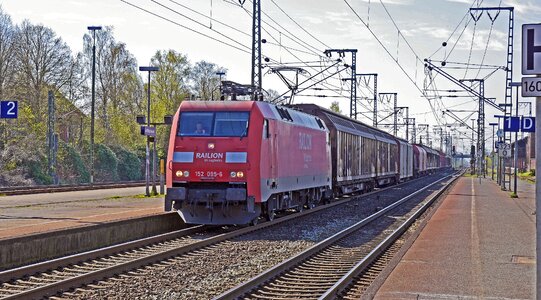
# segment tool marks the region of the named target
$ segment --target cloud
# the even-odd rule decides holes
[[[477,30],[473,39],[473,47],[472,42],[473,30],[467,29],[461,39],[457,45],[457,49],[466,50],[470,51],[470,47],[474,51],[484,51],[487,43],[489,34],[489,30]],[[493,30],[490,36],[490,40],[488,46],[488,51],[503,51],[507,49],[507,33],[501,32],[502,31]]]
[[[322,18],[313,16],[303,16],[299,19],[305,20],[310,23],[313,24],[318,25],[323,23],[323,22]]]
[[[419,36],[419,35],[437,38],[443,40],[447,39],[450,35],[451,31],[447,29],[442,27],[430,26],[421,26],[416,28],[410,29],[401,30],[402,34],[407,37]]]
[[[472,4],[472,1],[470,0],[445,0],[448,2],[463,3],[468,4]]]
[[[522,0],[505,0],[504,3],[507,6],[513,6],[516,12],[520,14],[528,14],[537,13],[541,12],[541,8],[538,2],[536,5],[534,1]],[[538,0],[536,0],[537,3]]]
[[[413,4],[413,0],[382,0],[384,5],[409,5]],[[362,2],[370,3],[375,1],[373,0],[362,0]]]

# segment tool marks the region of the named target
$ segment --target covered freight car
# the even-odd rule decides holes
[[[399,138],[395,138],[399,145],[399,176],[400,181],[404,181],[413,178],[414,174],[414,159],[413,146],[405,140]]]
[[[330,131],[333,189],[336,195],[357,192],[371,191],[374,187],[399,182],[399,158],[398,141],[391,135],[362,123],[313,104],[296,104],[291,107],[309,114],[314,115],[323,120]]]

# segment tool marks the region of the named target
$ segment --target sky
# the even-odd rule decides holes
[[[453,123],[453,119],[441,114],[445,110],[475,110],[478,103],[467,97],[444,97],[458,94],[446,91],[459,88],[441,76],[435,76],[433,81],[441,98],[428,101],[421,92],[431,81],[423,66],[425,57],[434,60],[437,66],[444,59],[448,66],[463,67],[470,62],[468,69],[444,69],[456,78],[485,78],[485,96],[496,98],[497,104],[504,101],[505,71],[509,14],[507,10],[471,16],[468,10],[472,7],[514,6],[515,28],[513,81],[520,81],[521,24],[541,22],[541,8],[535,0],[297,0],[262,0],[262,38],[268,41],[262,47],[263,56],[271,59],[264,69],[263,88],[286,92],[286,86],[271,69],[280,63],[286,66],[302,67],[306,74],[315,75],[325,66],[330,66],[338,56],[324,57],[324,49],[357,49],[356,73],[378,73],[378,92],[398,92],[398,106],[409,106],[409,117],[416,117],[416,123],[436,125],[438,120]],[[89,25],[113,26],[116,39],[125,43],[140,65],[147,65],[156,50],[172,49],[187,55],[192,63],[202,60],[213,62],[227,69],[227,79],[241,83],[249,83],[251,74],[251,35],[252,17],[246,12],[251,10],[251,0],[246,0],[241,8],[237,0],[6,0],[0,0],[1,7],[18,24],[25,19],[50,27],[76,52],[82,50],[84,36]],[[349,95],[349,83],[339,80],[349,76],[345,71],[325,81],[325,90],[308,89],[295,98],[294,102],[313,102],[326,107],[337,100],[343,113],[349,114],[349,99],[337,95]],[[372,81],[359,80],[358,92],[361,104],[357,107],[362,121],[371,123],[369,109],[374,104],[365,98],[370,97]],[[489,135],[488,123],[495,121],[496,110],[487,105],[486,112],[487,135]],[[379,103],[382,118],[388,115],[391,103]],[[455,112],[460,117],[469,121],[468,112]],[[342,63],[351,64],[351,56],[346,53]],[[527,106],[521,106],[521,113],[528,114]],[[335,73],[338,67],[333,65],[327,71]],[[293,80],[293,73],[289,72],[285,76]],[[405,136],[405,129],[401,129],[399,135]],[[518,101],[534,101],[527,97]],[[305,81],[302,74],[298,82]],[[490,65],[481,67],[472,64]],[[466,128],[460,128],[467,135]],[[431,136],[436,136],[431,128]],[[224,42],[213,40],[209,36]]]

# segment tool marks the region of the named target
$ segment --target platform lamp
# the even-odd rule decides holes
[[[150,128],[150,110],[151,106],[150,102],[151,76],[151,72],[155,72],[159,71],[159,67],[151,66],[140,66],[138,71],[148,72],[148,77],[147,100],[147,127]],[[147,136],[146,141],[146,156],[145,169],[146,187],[145,194],[147,197],[150,196],[149,186],[150,168],[150,138],[151,137]],[[153,187],[152,192],[153,195],[156,195],[157,193],[155,182],[155,176],[152,176]],[[154,137],[154,156],[156,149],[156,143]],[[156,170],[155,159],[153,162],[153,170]]]
[[[93,41],[92,52],[92,86],[91,113],[90,146],[90,184],[93,184],[94,180],[94,138],[95,116],[95,69],[96,47],[96,31],[103,28],[100,26],[89,26],[86,28],[92,32]]]

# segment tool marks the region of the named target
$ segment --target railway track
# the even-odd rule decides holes
[[[134,187],[144,186],[145,181],[131,181],[129,182],[122,182],[96,183],[92,184],[72,185],[44,186],[16,187],[0,187],[0,196],[24,195],[29,194],[47,193],[88,190],[107,189],[119,188]]]
[[[48,261],[1,272],[0,275],[0,299],[39,298],[56,294],[57,292],[117,274],[128,271],[134,268],[158,261],[175,250],[183,249],[189,251],[191,246],[199,241],[208,239],[209,236],[215,236],[221,234],[223,230],[214,231],[212,227],[196,226],[173,232],[99,249]]]
[[[388,249],[393,243],[446,189],[455,180],[450,176],[441,179],[422,189],[384,208],[362,220],[313,246],[308,249],[242,284],[220,295],[215,299],[231,299],[235,298],[252,299],[333,299],[337,297],[364,271],[371,266],[376,270],[382,270],[382,265],[371,265],[374,261]],[[418,194],[423,199],[422,193],[445,181],[449,181],[434,194],[427,199],[419,201]],[[373,272],[367,276],[373,279],[377,272]]]
[[[212,231],[208,228],[195,227],[159,236],[79,254],[64,258],[7,271],[0,273],[0,282],[4,282],[0,287],[0,298],[11,299],[23,297],[28,298],[39,298],[52,295],[124,273],[153,264],[163,262],[174,257],[178,257],[209,246],[218,247],[221,242],[252,233],[273,226],[278,226],[292,220],[345,204],[360,197],[354,197],[347,199],[341,200],[329,205],[305,211],[301,214],[295,214],[283,217],[271,222],[263,223],[259,225],[235,230],[231,228],[224,230]],[[399,185],[369,193],[362,196],[377,195],[383,195],[389,189],[399,189],[403,185]]]

